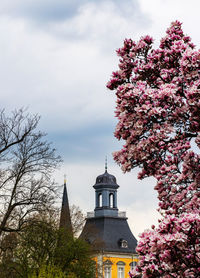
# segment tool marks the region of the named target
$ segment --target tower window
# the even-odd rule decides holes
[[[98,196],[98,207],[102,207],[102,195],[101,192]]]
[[[114,207],[114,196],[112,192],[109,196],[109,207],[112,208]]]

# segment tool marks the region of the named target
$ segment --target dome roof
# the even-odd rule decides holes
[[[97,176],[95,185],[93,186],[95,189],[99,188],[103,188],[107,187],[115,189],[116,189],[120,186],[117,183],[116,178],[115,176],[108,173],[107,170],[106,170],[104,174]]]

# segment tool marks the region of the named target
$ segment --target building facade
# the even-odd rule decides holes
[[[104,174],[100,175],[96,178],[96,182],[93,187],[95,190],[95,208],[93,212],[87,213],[86,223],[80,236],[92,245],[94,252],[94,260],[96,261],[97,271],[97,277],[112,278],[127,278],[129,270],[137,264],[138,258],[136,252],[137,241],[130,229],[127,220],[126,213],[118,211],[117,202],[117,190],[119,187],[115,177],[107,172],[107,167],[106,165]]]

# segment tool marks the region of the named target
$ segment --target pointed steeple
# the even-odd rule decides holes
[[[64,228],[65,229],[70,233],[72,234],[72,227],[70,213],[68,198],[66,183],[66,176],[65,174],[64,181],[64,187],[62,201],[62,205],[60,217],[60,228]]]

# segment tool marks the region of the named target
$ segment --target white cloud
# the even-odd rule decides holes
[[[131,230],[135,237],[139,240],[139,236],[143,231],[147,229],[151,229],[152,224],[153,225],[157,226],[158,222],[158,219],[161,219],[161,217],[159,213],[156,210],[155,206],[151,206],[153,207],[147,209],[143,207],[141,207],[141,209],[137,211],[136,208],[136,207],[133,203],[132,207],[127,210],[128,222]],[[142,202],[142,200],[139,201]]]
[[[199,14],[200,4],[199,0],[175,0],[177,1],[171,0],[150,0],[152,1],[144,0],[140,0],[140,6],[143,13],[146,13],[153,23],[146,28],[146,32],[154,37],[158,43],[163,36],[165,36],[165,30],[169,27],[171,22],[177,20],[183,23],[183,29],[185,33],[191,37],[193,42],[198,45],[200,44],[200,38],[197,30],[200,22]]]
[[[98,50],[87,42],[78,43],[74,42],[57,40],[43,32],[30,32],[30,29],[21,20],[13,21],[7,18],[2,18],[0,28],[1,42],[0,49],[1,67],[0,65],[1,82],[0,86],[2,99],[2,105],[10,108],[18,106],[29,106],[32,111],[42,113],[47,118],[45,122],[49,121],[55,125],[53,129],[62,128],[67,129],[72,127],[72,125],[77,127],[86,123],[93,122],[100,117],[105,117],[111,112],[110,106],[114,107],[113,96],[111,100],[111,94],[106,94],[106,90],[105,85],[110,59],[106,60]],[[105,92],[105,101],[99,101]]]
[[[5,15],[10,15],[13,17],[23,17],[36,22],[38,21],[41,24],[52,20],[59,21],[63,20],[64,18],[71,17],[76,13],[80,5],[82,5],[89,0],[76,0],[72,1],[68,0],[42,0],[44,1],[36,0],[8,0],[1,3],[0,10],[0,14]]]
[[[2,94],[2,105],[9,108],[23,106],[28,106],[31,111],[42,114],[42,124],[49,132],[63,130],[69,130],[91,124],[95,122],[113,121],[114,112],[114,94],[107,91],[106,84],[111,74],[112,70],[116,68],[117,58],[115,53],[115,49],[122,44],[123,38],[132,31],[138,34],[140,27],[136,18],[130,22],[123,15],[111,1],[103,1],[102,4],[92,2],[80,7],[79,12],[73,17],[65,21],[50,23],[40,29],[38,25],[32,26],[26,18],[17,18],[3,15],[0,19],[1,24],[0,29],[1,42],[0,49],[0,56],[2,63],[0,67],[0,72],[2,79],[0,86]],[[140,22],[144,19],[141,17]]]
[[[140,11],[139,6],[135,5],[131,6],[131,1],[127,1],[127,5],[120,5],[124,7],[118,7],[115,2],[111,1],[106,1],[98,2],[90,2],[80,7],[79,11],[72,19],[50,24],[50,29],[54,31],[56,35],[65,36],[65,37],[69,36],[73,39],[79,38],[80,39],[88,40],[92,43],[95,43],[98,48],[102,47],[108,51],[110,45],[115,48],[122,44],[123,40],[126,36],[130,37],[131,36],[136,35],[149,24],[148,18]],[[119,8],[126,8],[127,12],[123,13],[123,11]]]

